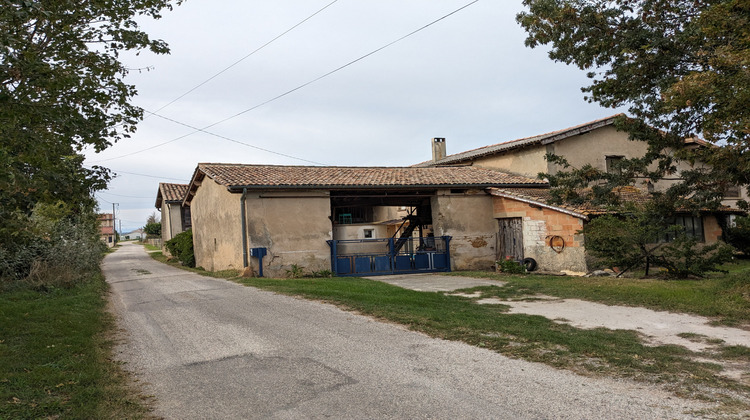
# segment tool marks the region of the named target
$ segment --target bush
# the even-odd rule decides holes
[[[517,261],[516,261],[509,257],[504,260],[498,261],[496,263],[497,269],[501,272],[511,274],[525,274],[526,270],[525,266]]]
[[[144,228],[144,231],[148,236],[153,237],[160,237],[161,235],[161,231],[162,227],[160,222],[153,222],[151,223],[147,223]]]
[[[695,239],[687,236],[681,226],[671,224],[665,219],[660,220],[644,212],[635,212],[624,216],[605,215],[595,218],[583,228],[587,252],[596,259],[598,263],[609,268],[625,270],[645,267],[647,276],[651,267],[660,267],[666,270],[667,276],[673,278],[686,278],[690,276],[702,276],[709,271],[721,271],[718,266],[732,259],[733,248],[722,242],[710,245],[699,244]],[[663,242],[666,235],[674,238],[669,242]]]
[[[93,214],[72,216],[70,210],[61,205],[38,205],[29,219],[25,236],[10,244],[0,245],[0,277],[5,283],[22,281],[37,289],[45,289],[49,287],[70,287],[88,278],[97,271],[106,247],[99,238],[97,221]]]
[[[194,253],[192,229],[189,229],[177,235],[173,238],[165,243],[166,249],[184,265],[188,267],[195,267],[196,263]]]
[[[736,225],[725,229],[725,235],[728,243],[736,248],[747,256],[750,256],[750,217],[746,216],[744,217],[738,217],[735,219]]]

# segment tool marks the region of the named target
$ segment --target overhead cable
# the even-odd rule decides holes
[[[399,42],[443,20],[459,12],[480,1],[481,0],[475,0],[411,32],[364,55],[318,77],[272,98],[217,122],[213,123],[202,128],[197,128],[192,126],[147,110],[144,110],[150,114],[186,127],[192,128],[194,131],[165,142],[137,151],[127,154],[111,158],[95,161],[100,162],[118,159],[151,150],[182,139],[199,132],[211,135],[274,154],[298,160],[310,162],[310,161],[248,144],[233,140],[206,130],[275,101],[325,78]]]

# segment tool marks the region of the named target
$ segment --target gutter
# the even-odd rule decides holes
[[[247,188],[243,188],[243,191],[240,202],[241,204],[241,217],[242,239],[243,267],[243,268],[247,268],[249,265],[247,251],[247,241],[246,218],[246,206]]]

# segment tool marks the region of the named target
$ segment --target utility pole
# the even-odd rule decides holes
[[[117,245],[117,236],[116,225],[115,206],[120,204],[118,203],[112,203],[113,207],[113,211],[112,215],[113,215],[112,221],[113,233],[113,241],[114,245]]]

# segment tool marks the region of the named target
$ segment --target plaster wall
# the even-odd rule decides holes
[[[301,267],[305,273],[331,269],[330,248],[326,241],[333,239],[330,196],[328,191],[304,191],[302,192],[276,193],[271,192],[249,193],[246,200],[248,248],[261,247],[267,248],[267,255],[263,258],[264,276],[271,277],[285,277],[294,264]],[[251,257],[248,262],[254,271],[258,272],[258,258]]]
[[[171,239],[178,234],[182,232],[182,221],[181,204],[177,203],[163,203],[161,213],[162,237],[162,244]],[[161,248],[165,248],[163,244]]]
[[[373,234],[372,238],[389,238],[387,225],[361,224],[351,224],[347,225],[334,225],[333,235],[334,239],[339,240],[366,239],[365,234],[365,230],[372,230]]]
[[[545,147],[535,147],[529,148],[519,149],[502,154],[477,158],[472,164],[479,167],[490,169],[502,170],[508,172],[533,178],[536,178],[538,173],[543,172],[547,172],[547,163],[545,159],[546,150]]]
[[[548,271],[559,271],[566,270],[578,272],[584,272],[588,271],[583,240],[583,236],[576,232],[583,228],[583,220],[571,215],[551,209],[535,206],[519,201],[501,197],[493,197],[493,217],[497,219],[508,218],[522,218],[522,224],[524,257],[536,260],[539,270]],[[550,239],[555,236],[559,236],[563,240],[565,245],[561,252],[555,251],[550,245]]]
[[[196,265],[211,271],[216,271],[228,269],[243,269],[243,263],[241,227],[240,204],[241,194],[233,194],[207,176],[196,192],[191,204],[191,212],[194,248]]]
[[[464,194],[452,194],[447,190],[440,190],[431,200],[434,236],[453,236],[450,243],[451,261],[451,268],[455,270],[485,270],[493,268],[496,258],[496,251],[497,223],[493,218],[492,197],[482,191],[476,190],[471,190]]]

